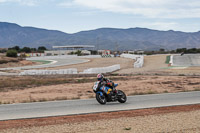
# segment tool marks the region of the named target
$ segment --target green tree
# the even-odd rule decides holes
[[[187,52],[187,48],[180,48],[175,51],[178,53]]]
[[[78,50],[74,53],[77,54],[79,56],[83,55],[82,54],[80,50]]]
[[[9,50],[13,49],[19,52],[20,51],[20,47],[19,46],[15,46],[7,49]]]
[[[163,52],[166,50],[162,48],[158,51]]]
[[[35,48],[31,48],[31,52],[36,52],[38,50]]]
[[[6,53],[8,51],[6,49],[2,49],[1,48],[0,53]]]
[[[17,51],[13,49],[11,49],[7,51],[6,56],[9,57],[17,57]]]
[[[31,53],[31,49],[29,47],[25,47],[21,49],[21,52],[30,53]]]
[[[42,46],[38,47],[38,52],[43,52],[48,49],[45,48],[47,47]]]

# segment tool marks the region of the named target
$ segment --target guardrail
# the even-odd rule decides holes
[[[144,61],[144,56],[142,55],[126,54],[121,54],[120,57],[133,59],[136,60],[133,65],[134,68],[139,68],[143,67]]]
[[[107,67],[93,68],[91,68],[87,69],[80,73],[85,74],[91,74],[102,73],[106,73],[115,71],[120,69],[120,64],[116,64],[118,65],[114,65]]]
[[[77,69],[73,68],[69,69],[65,69],[53,70],[26,70],[18,74],[21,75],[50,75],[65,74],[77,74],[77,72],[78,74]]]

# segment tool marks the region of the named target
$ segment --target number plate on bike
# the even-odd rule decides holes
[[[98,81],[94,83],[93,90],[96,91],[99,83],[99,81]]]

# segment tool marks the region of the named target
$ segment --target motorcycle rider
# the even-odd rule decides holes
[[[101,87],[103,91],[109,95],[109,94],[115,90],[114,82],[113,82],[110,80],[106,78],[103,78],[105,77],[101,74],[99,74],[97,75],[97,79],[99,82],[98,89],[101,89]],[[107,91],[105,88],[107,85],[109,88]]]

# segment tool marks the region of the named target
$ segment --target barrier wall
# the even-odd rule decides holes
[[[170,61],[168,62],[172,65],[171,66],[175,65],[173,63],[173,55],[170,56]]]
[[[139,68],[143,67],[144,61],[144,56],[142,55],[126,54],[121,54],[120,57],[133,59],[136,60],[133,65],[134,68]]]
[[[136,58],[136,62],[134,64],[134,68],[139,68],[143,67],[144,61],[144,56],[141,56]]]
[[[90,68],[83,71],[82,74],[90,74],[105,73],[112,72],[120,69],[120,64],[115,65],[107,67],[95,68]]]
[[[64,59],[71,58],[69,59],[74,58],[101,58],[101,55],[90,55],[84,56],[70,55],[62,55],[60,56],[47,56],[39,57],[35,57],[25,58],[28,60],[44,60],[59,59]]]
[[[77,69],[73,68],[69,69],[65,69],[53,70],[25,70],[25,71],[20,73],[19,75],[50,75],[65,74],[77,74],[77,72],[78,74]]]

